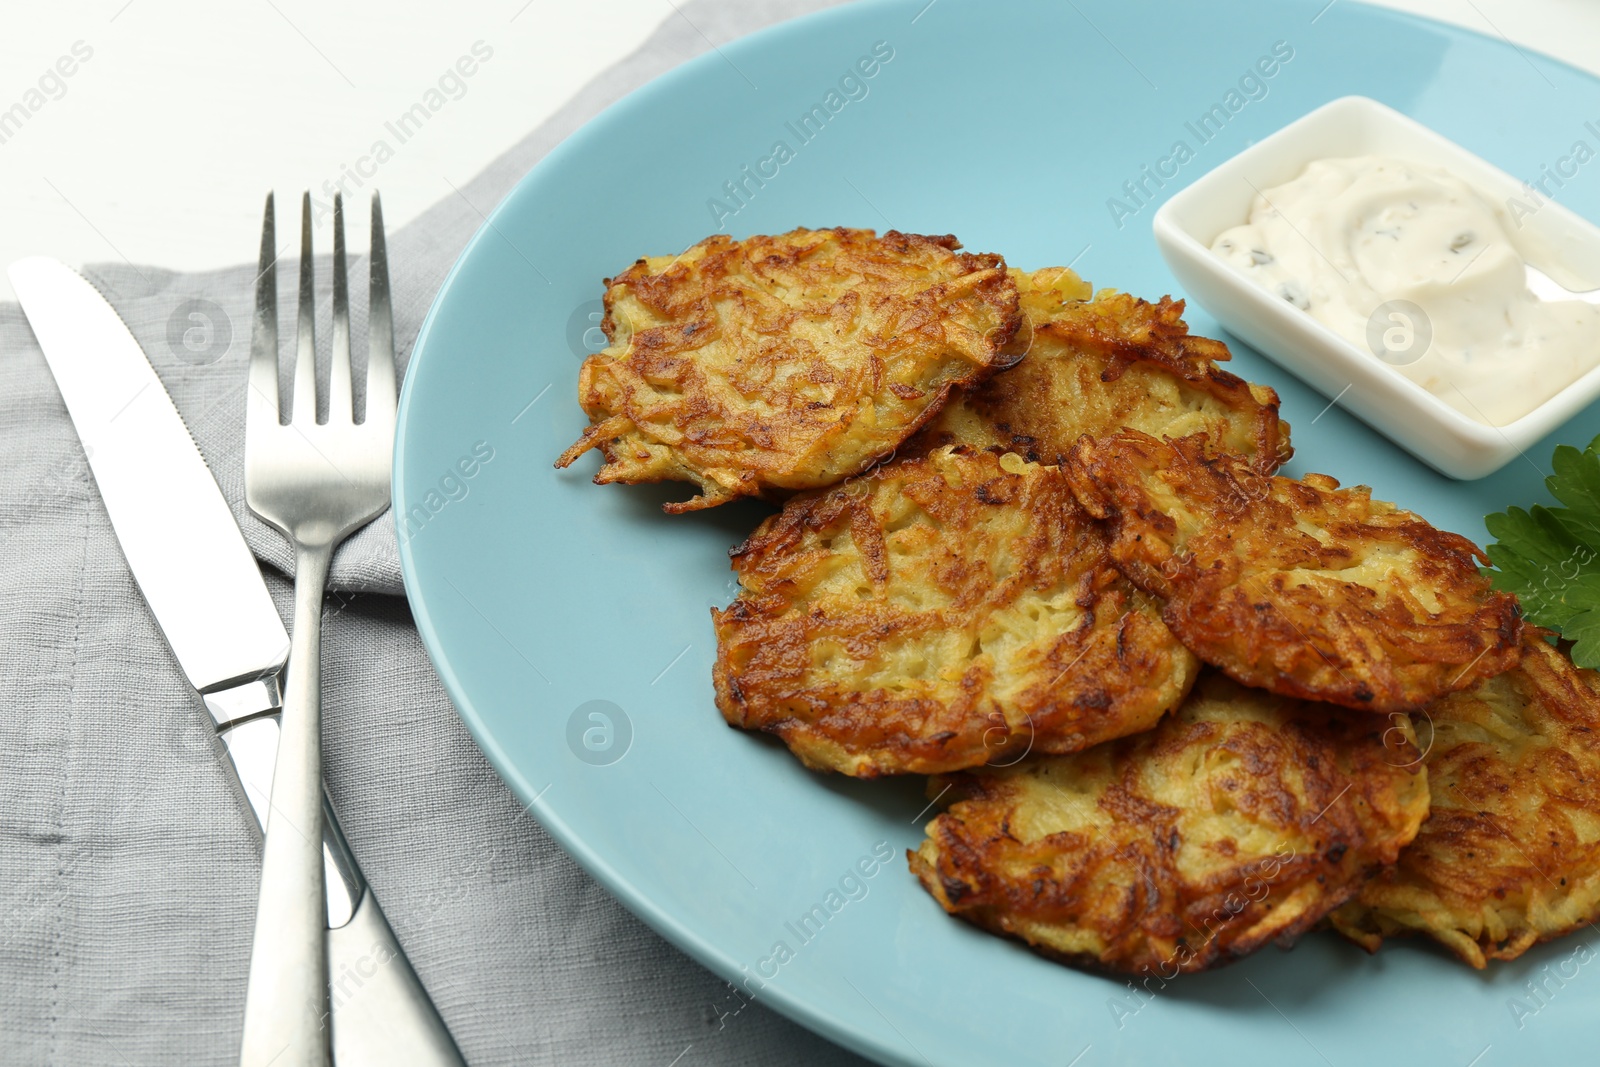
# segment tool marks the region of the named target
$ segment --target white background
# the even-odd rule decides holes
[[[681,19],[682,0],[403,0],[357,5],[314,0],[92,0],[80,3],[9,3],[0,21],[0,113],[13,106],[80,40],[94,53],[64,84],[65,94],[49,101],[0,147],[0,265],[27,254],[49,254],[73,263],[120,259],[181,270],[221,266],[254,259],[264,193],[276,187],[281,199],[320,185],[357,161],[386,129],[479,41],[494,51],[452,100],[377,173],[391,230],[448,194],[546,118],[595,74],[633,50],[665,19]],[[1386,5],[1452,21],[1600,72],[1600,4],[1590,0],[1386,0]],[[0,299],[11,296],[0,273]]]

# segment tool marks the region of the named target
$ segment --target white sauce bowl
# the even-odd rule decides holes
[[[1504,205],[1511,197],[1538,208],[1521,217],[1517,234],[1531,261],[1571,290],[1600,288],[1600,228],[1543,194],[1530,194],[1522,182],[1432,130],[1374,100],[1351,95],[1330,102],[1232,157],[1173,196],[1155,214],[1152,225],[1158,248],[1185,290],[1230,331],[1440,472],[1458,479],[1476,479],[1496,471],[1600,397],[1600,366],[1587,373],[1528,414],[1504,426],[1491,427],[1457,410],[1389,365],[1234,270],[1210,249],[1218,234],[1247,220],[1255,193],[1294,179],[1314,160],[1331,157],[1388,156],[1448,169],[1477,189],[1489,202]]]

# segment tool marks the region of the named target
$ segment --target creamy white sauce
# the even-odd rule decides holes
[[[1296,179],[1255,196],[1247,223],[1221,233],[1211,249],[1245,277],[1296,306],[1477,421],[1499,427],[1524,416],[1600,363],[1600,309],[1580,301],[1541,302],[1526,288],[1523,256],[1506,215],[1462,180],[1445,171],[1391,158],[1369,156],[1316,160]]]

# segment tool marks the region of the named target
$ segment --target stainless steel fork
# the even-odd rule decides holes
[[[261,884],[247,992],[241,1062],[246,1067],[327,1065],[332,1045],[323,849],[325,831],[321,777],[320,633],[323,595],[332,554],[337,545],[388,507],[396,399],[391,309],[380,203],[373,196],[366,418],[356,423],[352,399],[349,308],[342,198],[335,197],[333,341],[327,421],[316,420],[313,259],[309,194],[303,199],[297,342],[290,421],[280,420],[273,202],[267,199],[246,411],[246,498],[252,511],[291,540],[297,561],[295,607],[278,753],[265,836]],[[427,1004],[441,1044],[453,1056],[453,1045]],[[389,934],[373,902],[370,915]]]

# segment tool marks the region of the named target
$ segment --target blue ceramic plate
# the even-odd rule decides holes
[[[574,400],[579,362],[597,343],[601,280],[644,254],[675,253],[721,227],[737,236],[835,224],[946,234],[1026,268],[1072,262],[1091,281],[1152,297],[1176,290],[1148,230],[1162,199],[1249,143],[1332,98],[1359,92],[1405,112],[1515,174],[1535,177],[1596,135],[1600,81],[1497,40],[1346,2],[1011,3],[911,0],[840,7],[757,34],[681,67],[608,110],[534,168],[475,237],[439,294],[418,340],[403,397],[394,485],[407,587],[426,646],[468,726],[501,775],[573,855],[631,909],[741,991],[852,1048],[890,1064],[1040,1064],[1529,1063],[1590,1055],[1600,976],[1581,968],[1572,937],[1480,975],[1421,943],[1395,943],[1373,958],[1325,933],[1140,998],[1121,983],[1060,967],[945,916],[908,874],[902,851],[919,840],[924,804],[917,781],[857,782],[807,773],[778,745],[726,728],[712,703],[710,607],[726,604],[734,589],[726,554],[766,513],[755,503],[669,518],[658,507],[689,488],[593,486],[594,455],[561,473],[551,463],[586,423]],[[1279,389],[1298,453],[1290,471],[1325,470],[1481,541],[1485,512],[1538,499],[1552,441],[1485,481],[1457,484],[1432,473],[1274,365],[1237,344],[1234,370]],[[1600,217],[1600,162],[1551,191],[1590,218]],[[1600,429],[1593,409],[1555,435],[1582,444]],[[1182,140],[1190,157],[1160,184],[1150,176]],[[1192,327],[1215,335],[1217,323],[1191,307]]]

